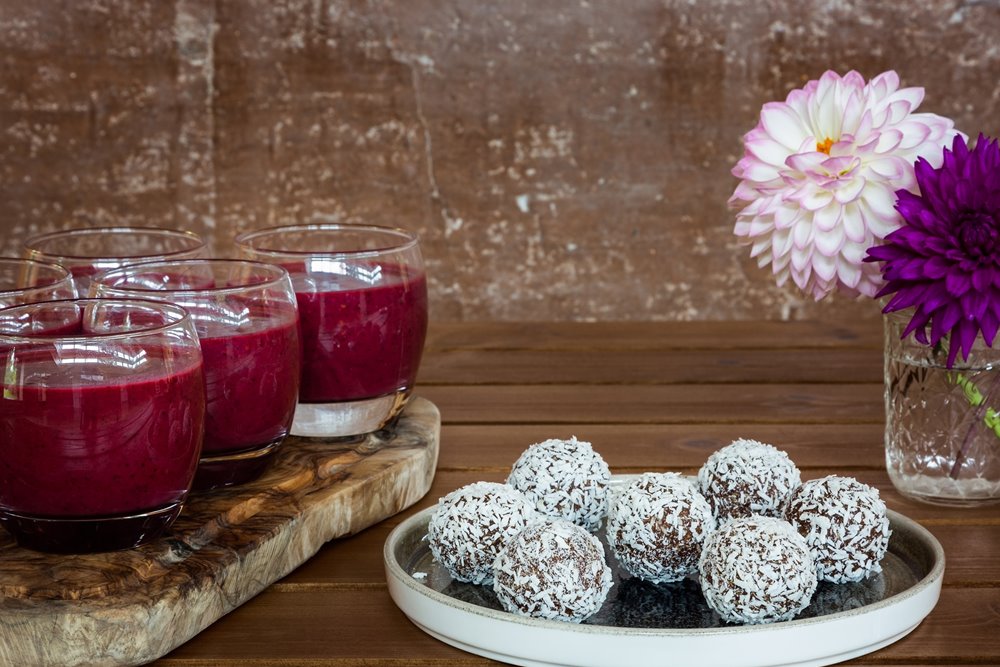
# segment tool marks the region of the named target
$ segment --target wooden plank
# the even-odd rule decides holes
[[[440,407],[444,424],[478,423],[593,424],[682,424],[701,423],[724,424],[747,423],[760,424],[815,423],[871,424],[884,422],[882,385],[868,384],[823,385],[807,384],[772,385],[746,384],[742,385],[590,386],[555,385],[521,386],[424,386],[417,391]]]
[[[377,665],[384,661],[410,660],[413,665],[422,660],[446,662],[468,660],[465,654],[423,633],[396,608],[384,588],[345,588],[329,590],[266,591],[157,663],[161,667],[197,664],[243,665],[248,662],[314,660],[336,665],[364,659],[367,665]],[[945,588],[935,610],[909,637],[877,653],[862,659],[861,663],[934,661],[945,657],[956,663],[1000,661],[1000,615],[996,607],[1000,590],[993,588]]]
[[[609,464],[620,472],[645,470],[649,466],[698,467],[716,450],[743,436],[772,444],[786,451],[801,469],[847,465],[851,468],[883,469],[885,464],[883,439],[884,429],[882,423],[860,424],[652,424],[612,425],[569,423],[560,425],[533,424],[474,425],[454,424],[443,426],[439,464],[441,470],[509,467],[528,445],[553,437],[567,437],[571,435],[592,442]]]
[[[728,383],[746,382],[763,383],[882,383],[884,353],[878,348],[844,348],[799,350],[607,350],[474,350],[462,349],[427,353],[422,363],[418,380],[419,385],[442,384],[627,384]]]
[[[711,350],[734,349],[804,349],[838,347],[883,348],[881,317],[874,315],[871,319],[830,322],[805,321],[649,322],[432,322],[425,345],[428,351],[462,349],[528,350],[641,350],[698,349]]]
[[[0,663],[18,665],[107,665],[142,664],[166,653],[310,558],[327,540],[360,530],[407,507],[424,495],[434,475],[439,435],[439,415],[434,405],[418,398],[408,405],[392,432],[351,442],[289,438],[269,471],[252,483],[193,496],[168,535],[134,550],[76,556],[46,555],[17,547],[9,537],[0,538]]]

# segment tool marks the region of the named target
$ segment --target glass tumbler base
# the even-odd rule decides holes
[[[386,426],[403,408],[409,395],[409,391],[400,391],[395,393],[362,400],[334,403],[298,403],[291,428],[291,435],[306,437],[345,437],[362,435],[377,431]]]
[[[170,526],[181,512],[183,503],[178,502],[165,507],[134,515],[80,518],[36,517],[0,510],[0,521],[21,547],[44,552],[70,554],[93,553],[128,549],[156,539]]]
[[[212,455],[205,455],[200,459],[192,487],[197,492],[246,483],[255,480],[267,469],[284,438],[282,437],[256,448],[231,452],[222,452]]]

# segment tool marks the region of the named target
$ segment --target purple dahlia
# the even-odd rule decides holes
[[[879,261],[886,285],[876,296],[894,294],[882,312],[888,313],[914,307],[914,313],[903,333],[903,338],[912,332],[920,343],[936,345],[949,334],[947,366],[952,368],[959,349],[966,360],[980,331],[985,342],[991,348],[1000,324],[1000,149],[997,142],[981,135],[971,151],[961,137],[955,137],[951,151],[945,148],[942,166],[935,168],[923,158],[917,160],[914,170],[920,194],[898,189],[896,207],[904,221],[903,226],[888,235],[883,245],[870,248],[865,261]]]

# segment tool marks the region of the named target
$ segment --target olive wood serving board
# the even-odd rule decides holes
[[[283,444],[272,467],[260,479],[244,485],[190,496],[183,512],[166,537],[136,549],[101,554],[74,556],[47,555],[20,548],[0,529],[0,663],[7,665],[132,665],[151,661],[175,648],[309,559],[327,540],[354,533],[407,508],[427,493],[433,480],[439,448],[440,416],[434,403],[414,397],[391,429],[351,442],[292,436]]]

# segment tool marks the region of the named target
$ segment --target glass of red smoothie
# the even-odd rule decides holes
[[[248,482],[261,474],[288,433],[297,403],[300,373],[300,354],[296,300],[289,277],[283,268],[260,262],[220,259],[152,262],[127,266],[96,276],[91,286],[92,295],[102,297],[126,297],[165,300],[184,307],[191,314],[203,352],[207,407],[204,445],[193,488],[201,490]]]
[[[417,235],[401,229],[366,225],[336,224],[304,224],[247,232],[236,237],[236,244],[246,257],[283,266],[291,276],[298,304],[303,352],[302,377],[299,402],[291,433],[306,436],[353,436],[380,430],[401,410],[413,387],[422,352],[427,326],[427,295],[426,278]]]
[[[26,258],[60,264],[72,273],[78,294],[82,296],[88,294],[91,278],[98,273],[134,263],[164,259],[188,259],[205,257],[207,252],[205,244],[199,236],[191,232],[157,228],[131,227],[95,227],[59,231],[31,237],[24,242],[24,254]]]
[[[0,365],[3,369],[0,412],[0,521],[21,545],[46,552],[81,553],[128,548],[153,539],[169,527],[180,512],[195,473],[203,438],[205,402],[202,356],[193,322],[182,307],[155,301],[82,299],[40,302],[0,310]]]
[[[56,264],[16,258],[0,258],[0,308],[43,301],[73,298],[77,296],[72,278],[68,270]]]

